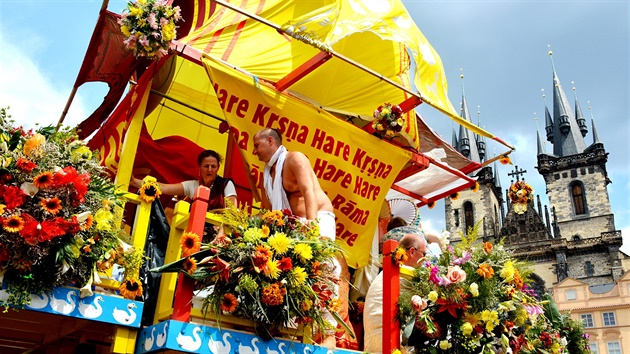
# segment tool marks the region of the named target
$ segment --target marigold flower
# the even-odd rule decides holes
[[[182,256],[187,257],[193,253],[199,250],[201,243],[200,237],[196,233],[190,232],[185,232],[182,236],[180,240],[180,244],[182,249]]]
[[[490,242],[486,242],[483,244],[483,248],[486,253],[489,254],[491,253],[493,246]]]
[[[230,293],[226,293],[223,297],[220,307],[222,311],[228,312],[231,313],[235,311],[238,305],[238,300],[234,294]]]
[[[3,220],[2,223],[4,230],[8,232],[15,233],[20,232],[23,228],[25,223],[24,221],[20,216],[16,215],[11,215],[10,217]]]
[[[257,272],[261,272],[266,265],[267,264],[267,260],[273,256],[272,252],[267,246],[263,245],[257,245],[252,258],[255,268]]]
[[[52,197],[54,198],[42,198],[40,204],[43,210],[48,213],[54,215],[58,214],[62,209],[61,201],[56,197]]]
[[[47,172],[43,172],[34,178],[33,183],[36,187],[40,189],[44,189],[49,188],[53,186],[53,173],[49,171],[45,171]]]
[[[195,259],[190,257],[187,257],[182,264],[182,268],[189,274],[193,274],[197,269],[197,263]]]
[[[476,271],[477,273],[478,274],[486,279],[490,279],[494,276],[494,272],[493,267],[486,263],[482,263]]]
[[[273,306],[281,305],[284,301],[284,297],[286,294],[286,289],[278,282],[276,282],[262,289],[262,299],[261,299],[263,303],[268,305]]]
[[[138,279],[132,278],[127,278],[121,285],[119,289],[120,295],[127,299],[134,300],[142,295],[143,290],[142,285]]]

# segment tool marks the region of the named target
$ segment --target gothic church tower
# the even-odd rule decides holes
[[[472,189],[461,191],[456,199],[445,197],[445,218],[446,228],[451,233],[450,242],[457,242],[461,240],[460,233],[466,234],[467,229],[482,220],[478,235],[484,240],[495,240],[499,235],[502,218],[504,214],[502,190],[495,163],[494,167],[486,166],[469,174],[477,179],[479,190]],[[475,162],[480,163],[486,160],[487,155],[485,138],[474,133],[460,125],[459,135],[453,129],[453,140],[452,144],[462,155]],[[462,82],[462,98],[460,112],[461,117],[472,123]],[[459,76],[463,79],[463,75]]]

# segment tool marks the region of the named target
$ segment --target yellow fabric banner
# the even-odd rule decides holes
[[[356,268],[367,264],[379,213],[385,197],[396,176],[411,156],[409,152],[379,139],[313,105],[258,82],[254,77],[236,70],[208,57],[204,57],[203,62],[213,84],[221,107],[230,126],[230,132],[243,152],[244,157],[249,166],[251,175],[260,189],[262,185],[264,163],[260,162],[253,154],[252,138],[255,133],[264,127],[277,128],[283,135],[283,141],[288,150],[300,151],[307,155],[324,191],[326,191],[335,209],[337,240],[345,252],[349,266]]]

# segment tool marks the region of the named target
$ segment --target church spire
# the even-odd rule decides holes
[[[481,162],[477,146],[475,134],[463,126],[460,125],[458,147],[459,152],[469,159],[474,162]],[[461,74],[460,77],[462,80],[462,98],[460,110],[460,116],[468,121],[472,123],[469,112],[465,93],[463,79],[465,75]]]
[[[586,146],[582,135],[577,124],[566,96],[558,78],[552,56],[552,52],[549,50],[553,72],[553,139],[553,154],[560,157],[578,154],[583,152]]]
[[[598,131],[596,128],[591,106],[589,105],[588,109],[589,109],[591,115],[591,119],[593,136],[593,145],[598,144],[603,144],[598,133]]]
[[[581,133],[584,138],[588,132],[588,130],[586,125],[586,121],[582,114],[582,112],[577,98],[576,89],[574,85],[572,89],[574,93],[575,105],[576,116],[575,117]],[[572,80],[572,86],[574,83]]]

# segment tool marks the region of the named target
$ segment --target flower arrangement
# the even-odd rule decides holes
[[[126,10],[118,21],[121,31],[125,37],[124,44],[127,48],[133,51],[136,56],[145,56],[152,59],[155,58],[159,59],[167,54],[171,43],[175,39],[177,26],[174,24],[181,19],[180,10],[179,6],[173,7],[165,0],[136,0],[128,3]]]
[[[404,125],[404,120],[402,117],[402,109],[397,105],[393,105],[389,103],[380,106],[375,110],[373,115],[375,119],[372,123],[373,127],[379,135],[384,135],[388,137],[391,137],[400,132]]]
[[[67,129],[55,132],[53,127],[46,127],[35,131],[13,126],[6,109],[1,108],[0,116],[0,283],[4,282],[10,295],[4,304],[19,307],[30,304],[30,294],[41,294],[56,286],[73,284],[81,288],[81,296],[91,295],[91,283],[99,281],[97,272],[107,270],[115,264],[122,264],[126,269],[128,276],[137,277],[142,255],[134,251],[120,239],[124,236],[117,226],[113,211],[119,201],[120,196],[107,178],[104,170],[83,141],[78,140],[74,132]]]
[[[204,300],[203,311],[209,311],[220,316],[226,313],[253,321],[271,333],[279,327],[312,322],[317,328],[324,330],[332,326],[321,317],[327,310],[335,315],[339,305],[336,295],[336,285],[340,280],[334,275],[331,261],[340,251],[339,246],[329,238],[321,237],[316,223],[304,222],[288,210],[263,211],[251,216],[246,210],[229,205],[223,215],[224,224],[233,230],[226,234],[220,233],[210,244],[201,244],[201,252],[190,253],[199,242],[199,235],[187,232],[181,240],[183,259],[153,270],[162,272],[178,270],[195,279],[198,289],[212,289]]]
[[[508,191],[508,196],[513,204],[514,211],[519,214],[523,214],[527,209],[528,204],[533,201],[533,194],[534,192],[532,187],[524,181],[517,181],[511,185]]]
[[[554,305],[548,301],[539,301],[527,283],[531,271],[526,263],[514,260],[502,244],[494,245],[488,242],[482,243],[476,242],[479,223],[470,232],[468,237],[462,234],[462,242],[442,253],[439,258],[431,259],[415,270],[413,277],[401,293],[399,300],[399,318],[407,345],[415,346],[416,353],[565,353],[572,343],[582,351],[567,351],[571,353],[586,353],[584,336],[580,336],[580,324],[573,322],[573,330],[567,331],[564,323],[551,321]],[[548,340],[540,341],[543,331],[558,340],[552,344]]]

